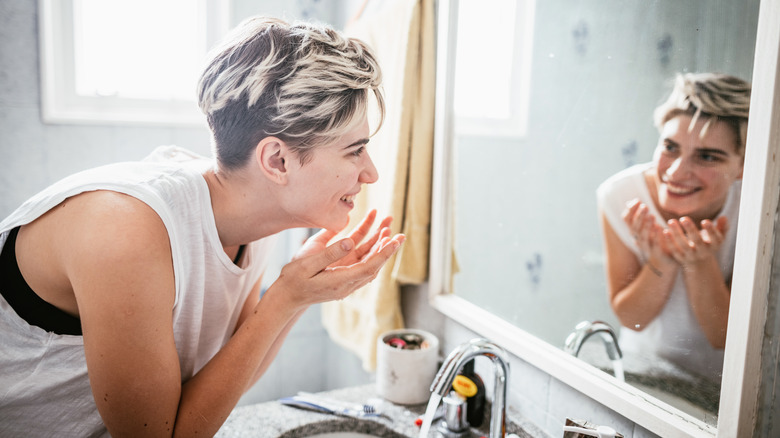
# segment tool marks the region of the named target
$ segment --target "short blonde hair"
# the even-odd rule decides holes
[[[360,40],[346,37],[326,25],[298,22],[291,24],[279,19],[264,17],[253,17],[245,20],[231,32],[222,44],[214,49],[198,84],[199,106],[206,115],[212,132],[217,159],[227,170],[243,166],[259,141],[268,136],[275,136],[286,142],[305,164],[313,147],[333,141],[353,128],[368,112],[369,92],[373,92],[379,109],[379,121],[374,133],[381,126],[385,111],[384,101],[380,87],[382,76],[376,57],[368,46]]]
[[[701,134],[704,135],[711,123],[724,122],[734,131],[738,142],[734,147],[737,152],[744,153],[746,142],[747,127],[751,92],[751,84],[737,77],[724,74],[712,73],[685,73],[676,76],[673,90],[667,100],[655,109],[654,116],[655,125],[660,130],[666,122],[679,115],[684,114],[691,116],[694,122],[690,124],[691,129],[697,120],[702,119],[707,120]]]

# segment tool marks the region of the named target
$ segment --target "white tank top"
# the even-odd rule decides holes
[[[678,273],[669,298],[661,313],[640,332],[621,327],[618,345],[626,352],[635,353],[645,357],[657,356],[715,382],[720,382],[725,350],[713,348],[698,324],[688,299],[682,273]],[[620,239],[637,257],[642,264],[648,259],[640,251],[628,226],[621,218],[627,202],[637,198],[647,206],[659,224],[665,225],[665,221],[656,208],[644,178],[644,172],[653,164],[645,163],[630,167],[612,176],[598,187],[597,196],[599,208]],[[730,188],[726,201],[718,217],[725,216],[728,220],[729,228],[717,255],[719,265],[724,278],[728,279],[732,276],[740,199],[741,181],[737,180]]]
[[[146,203],[158,213],[167,229],[171,244],[175,281],[175,303],[173,309],[173,328],[183,381],[188,380],[212,358],[232,335],[244,302],[265,267],[276,237],[272,236],[247,245],[239,268],[226,255],[218,237],[208,187],[202,174],[213,162],[176,147],[161,147],[145,161],[114,164],[82,172],[61,180],[27,201],[0,224],[0,249],[12,228],[31,222],[70,196],[93,190],[110,190],[131,195]],[[108,435],[96,408],[89,384],[81,336],[59,335],[28,324],[0,297],[0,436],[44,436],[79,437]]]

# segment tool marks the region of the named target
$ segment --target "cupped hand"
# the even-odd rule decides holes
[[[660,263],[669,263],[673,261],[667,239],[664,236],[664,230],[661,225],[656,223],[655,218],[650,211],[648,206],[636,199],[627,204],[627,208],[623,213],[623,219],[630,229],[641,252],[645,254],[649,260],[653,260]]]
[[[352,232],[348,237],[358,246],[346,256],[335,263],[345,265],[352,264],[362,259],[376,244],[381,242],[390,235],[390,231],[389,227],[392,221],[392,217],[387,217],[383,219],[375,233],[366,241],[362,242],[368,235],[376,218],[377,210],[371,210],[356,228]],[[294,260],[319,251],[322,251],[328,244],[338,233],[337,231],[332,231],[324,229],[308,239],[292,259]]]
[[[690,217],[683,217],[678,220],[674,219],[668,221],[669,228],[664,232],[664,237],[670,250],[670,255],[679,263],[683,265],[694,265],[709,258],[714,257],[725,239],[725,235],[728,229],[728,220],[724,217],[720,217],[714,223],[710,220],[702,220],[700,230]]]
[[[304,306],[327,301],[342,299],[374,279],[385,264],[399,248],[406,238],[401,233],[391,237],[388,227],[392,219],[388,217],[381,222],[379,229],[366,239],[376,216],[376,211],[371,211],[349,236],[329,245],[329,241],[335,236],[336,232],[324,230],[311,237],[306,242],[290,263],[284,266],[277,281],[272,284],[268,292],[277,289],[283,290],[286,297],[299,306]]]

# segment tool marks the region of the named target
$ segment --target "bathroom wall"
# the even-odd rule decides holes
[[[175,144],[205,155],[210,154],[210,136],[206,127],[181,128],[90,125],[55,125],[42,123],[40,103],[37,0],[0,1],[0,133],[0,217],[5,217],[27,198],[48,185],[69,174],[92,167],[118,161],[141,159],[158,145]],[[289,336],[277,359],[259,383],[242,399],[242,403],[272,400],[301,390],[317,391],[369,382],[371,376],[363,371],[358,359],[330,341],[320,322],[320,306],[314,306],[304,314]],[[232,4],[232,21],[236,23],[246,16],[262,13],[289,18],[319,19],[341,25],[342,12],[339,1],[315,0],[290,2],[235,0]],[[291,233],[289,243],[284,243],[279,259],[271,269],[277,269],[290,256],[301,236]]]

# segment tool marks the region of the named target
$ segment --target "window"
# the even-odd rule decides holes
[[[42,115],[46,123],[88,123],[166,125],[204,125],[204,118],[196,104],[196,85],[207,51],[228,30],[227,2],[216,0],[40,0],[40,22],[42,97]]]
[[[457,3],[457,26],[455,48],[455,68],[453,102],[455,120],[454,127],[456,135],[504,136],[515,137],[524,136],[527,128],[533,30],[534,0],[492,0],[488,2],[472,0],[462,0]],[[465,24],[476,22],[489,23],[490,32],[478,31],[482,27]]]

